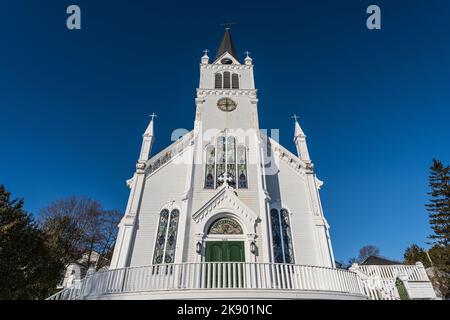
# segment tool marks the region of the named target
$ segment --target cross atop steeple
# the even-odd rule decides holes
[[[224,22],[219,25],[223,26],[225,29],[226,30],[230,30],[232,25],[236,25],[236,23],[232,22]]]
[[[154,112],[148,116],[152,117],[151,118],[151,121],[153,121],[156,116],[157,118],[157,116]]]
[[[246,54],[246,58],[248,58],[251,53],[252,52],[249,52],[248,50],[244,52]]]
[[[294,119],[295,122],[298,122],[299,117],[295,114],[294,115],[290,117],[293,119]]]
[[[208,52],[210,52],[208,49],[204,49],[203,52],[205,56],[206,54],[207,56]]]

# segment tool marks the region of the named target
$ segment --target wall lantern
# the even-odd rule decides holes
[[[256,245],[254,241],[252,243],[251,241],[250,248],[251,253],[255,254],[256,252],[256,248],[257,250]]]
[[[202,244],[199,240],[196,245],[196,251],[199,255],[201,253],[202,249]]]

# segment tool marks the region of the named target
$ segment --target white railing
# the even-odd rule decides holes
[[[232,262],[208,262],[204,263],[191,263],[156,265],[116,269],[90,274],[81,282],[81,289],[75,292],[64,290],[49,298],[53,300],[64,299],[76,299],[121,293],[142,292],[148,292],[162,290],[175,290],[196,289],[200,290],[257,289],[298,290],[325,291],[347,293],[359,295],[364,295],[364,290],[356,274],[346,270],[321,267],[284,264]]]
[[[349,269],[358,275],[358,278],[365,294],[372,299],[377,300],[399,300],[400,298],[396,285],[397,278],[401,278],[406,284],[414,282],[417,283],[431,283],[421,262],[415,265],[361,265],[355,264]]]
[[[69,288],[66,288],[47,298],[46,300],[76,300],[80,298],[80,294],[81,290],[77,288],[73,287]]]
[[[403,275],[407,276],[407,281],[429,281],[429,279],[424,268],[421,268],[416,265],[360,265],[358,266],[361,271],[369,276],[375,276],[384,279],[396,279],[399,275]]]

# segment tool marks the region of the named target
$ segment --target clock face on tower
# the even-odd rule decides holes
[[[236,109],[237,105],[232,99],[228,98],[221,98],[220,100],[219,98],[217,105],[219,109],[223,111],[228,112],[232,111]]]

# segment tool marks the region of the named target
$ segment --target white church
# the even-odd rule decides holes
[[[254,65],[249,53],[241,63],[229,30],[226,30],[216,55],[211,60],[206,49],[199,66],[200,74],[195,101],[196,108],[193,129],[165,149],[155,155],[151,154],[155,133],[153,116],[143,136],[142,146],[134,175],[127,182],[130,192],[127,206],[119,229],[113,256],[109,270],[90,273],[75,286],[66,289],[49,299],[392,299],[399,298],[395,282],[399,277],[411,293],[414,286],[429,289],[430,283],[422,266],[396,266],[390,271],[391,283],[382,280],[387,271],[371,271],[355,264],[350,270],[336,269],[328,225],[321,204],[319,190],[323,183],[317,177],[307,147],[306,137],[295,116],[294,142],[298,154],[293,154],[260,129],[258,119],[258,97],[254,79]]]

